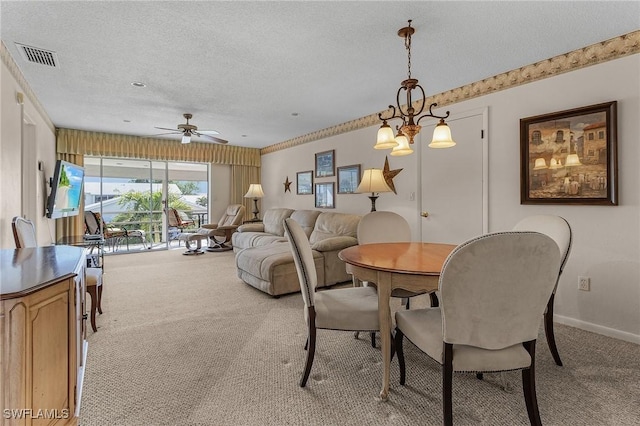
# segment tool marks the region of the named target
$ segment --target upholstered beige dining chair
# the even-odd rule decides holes
[[[405,336],[422,351],[441,365],[443,378],[442,392],[444,425],[453,425],[452,394],[452,372],[497,372],[522,369],[523,390],[529,419],[532,425],[541,425],[535,390],[535,344],[543,312],[555,285],[562,258],[557,245],[551,237],[540,233],[521,231],[489,234],[472,239],[458,246],[445,261],[439,281],[440,307],[396,312],[396,330],[395,345],[400,367],[400,383],[404,385],[406,376],[405,364],[402,345]]]
[[[376,290],[371,287],[354,287],[320,291],[316,293],[317,275],[311,247],[306,234],[302,228],[294,219],[289,218],[284,221],[285,234],[290,244],[304,302],[304,314],[308,329],[308,335],[305,347],[307,354],[305,367],[299,383],[301,387],[305,386],[311,370],[315,354],[316,338],[316,329],[322,329],[371,332],[379,330],[378,301]]]
[[[89,294],[91,298],[90,319],[93,331],[97,332],[96,319],[96,311],[102,314],[101,298],[102,292],[102,268],[85,268],[85,280],[86,290]],[[12,223],[13,232],[16,248],[34,248],[38,246],[36,237],[35,228],[31,221],[18,216],[13,218]]]
[[[25,219],[19,216],[17,216],[12,219],[12,229],[16,248],[26,248],[37,247],[37,241],[35,227],[31,220]]]
[[[549,236],[555,241],[559,248],[562,256],[562,260],[553,292],[548,300],[547,307],[544,314],[544,325],[545,333],[548,345],[555,362],[559,366],[563,365],[556,345],[553,324],[554,300],[555,294],[559,280],[569,256],[572,244],[572,230],[568,222],[563,217],[552,215],[535,215],[524,218],[516,224],[513,230],[522,231],[534,231],[542,233]]]

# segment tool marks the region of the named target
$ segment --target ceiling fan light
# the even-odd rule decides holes
[[[189,134],[183,134],[181,142],[183,144],[189,144],[191,141],[191,135]]]
[[[433,137],[431,142],[428,146],[431,148],[447,148],[455,146],[457,144],[452,139],[451,132],[449,127],[442,118],[434,130]]]
[[[391,127],[384,121],[377,134],[377,142],[374,147],[374,149],[388,149],[396,147],[398,144],[395,139],[393,131]]]

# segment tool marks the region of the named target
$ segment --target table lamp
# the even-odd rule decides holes
[[[244,196],[244,198],[253,198],[254,204],[253,216],[252,221],[258,221],[260,220],[258,216],[259,212],[258,205],[258,199],[263,197],[264,195],[261,184],[250,184],[249,188],[247,192]]]
[[[372,193],[369,197],[371,201],[371,212],[376,211],[375,203],[378,196],[377,194],[383,192],[392,192],[391,188],[386,183],[382,170],[373,168],[374,169],[366,169],[363,174],[361,181],[355,192],[358,193]]]

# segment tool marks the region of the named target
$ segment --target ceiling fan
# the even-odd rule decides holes
[[[167,128],[161,127],[154,127],[157,129],[164,130],[168,130],[172,133],[164,133],[159,135],[172,134],[182,134],[182,144],[187,144],[191,142],[191,137],[195,136],[211,140],[211,141],[227,145],[228,141],[213,136],[207,133],[219,134],[219,132],[213,130],[203,131],[197,132],[197,126],[190,124],[189,121],[192,117],[192,114],[186,113],[182,115],[186,120],[186,124],[179,124],[176,129]]]

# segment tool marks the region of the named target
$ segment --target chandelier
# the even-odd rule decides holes
[[[443,116],[435,115],[432,110],[438,103],[429,104],[428,112],[422,115],[426,105],[426,98],[424,88],[419,84],[417,79],[411,77],[411,37],[415,30],[411,25],[412,20],[408,20],[408,26],[398,30],[398,35],[404,39],[408,57],[408,78],[402,81],[396,97],[396,106],[390,104],[391,116],[384,117],[382,112],[377,115],[383,123],[377,134],[377,142],[374,149],[386,149],[393,148],[391,155],[398,156],[411,154],[413,150],[410,145],[414,143],[414,137],[422,130],[419,121],[426,117],[432,117],[440,120],[434,130],[433,137],[429,147],[434,148],[449,148],[456,144],[452,139],[450,130],[444,119],[449,118],[449,111]],[[411,92],[418,88],[422,95],[415,109]],[[386,121],[394,119],[401,119],[403,124],[396,126],[396,135]],[[400,99],[402,92],[406,92],[406,103],[403,108]]]

